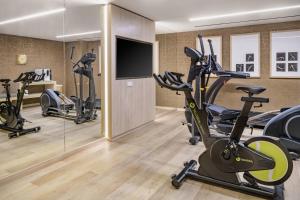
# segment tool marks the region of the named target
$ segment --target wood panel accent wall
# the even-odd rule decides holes
[[[64,43],[54,41],[38,39],[31,38],[0,34],[0,78],[9,78],[13,80],[22,72],[29,71],[38,68],[50,68],[52,71],[52,78],[59,84],[63,84],[64,80]],[[26,65],[18,65],[16,60],[18,54],[26,54],[28,61]],[[12,83],[12,92],[16,92],[17,85]],[[1,86],[0,91],[3,91]]]
[[[150,20],[114,5],[109,5],[111,14],[110,18],[111,22],[110,26],[111,28],[110,42],[111,52],[110,58],[111,68],[111,113],[112,133],[111,137],[117,136],[144,124],[153,120],[154,120],[155,110],[155,84],[153,78],[148,78],[124,80],[116,80],[116,36],[120,36],[133,39],[154,43],[155,39],[155,26],[154,22]],[[128,82],[132,82],[133,86],[128,88],[127,84]]]
[[[82,56],[84,54],[88,52],[91,52],[92,49],[94,49],[94,53],[96,53],[97,57],[96,61],[92,64],[96,90],[97,97],[101,98],[100,97],[101,91],[100,84],[101,86],[101,77],[97,75],[100,73],[99,70],[99,55],[100,57],[99,52],[100,41],[80,41],[76,42],[70,42],[66,43],[66,49],[65,47],[66,55],[66,78],[65,82],[66,86],[66,95],[68,96],[75,95],[75,87],[73,73],[73,65],[70,59],[71,49],[74,45],[75,48],[73,56],[73,60],[77,62]],[[89,82],[87,78],[84,78],[84,97],[87,98],[88,96],[88,86]],[[77,82],[79,85],[79,79],[77,75]]]
[[[233,80],[228,83],[227,84],[220,93],[215,103],[238,109],[242,104],[240,100],[242,93],[234,89],[238,85],[259,85],[267,88],[267,91],[260,96],[265,96],[270,98],[270,103],[265,104],[263,108],[257,109],[264,111],[277,109],[283,107],[296,105],[300,104],[300,79],[270,79],[270,32],[273,31],[300,29],[300,21],[294,21],[290,22],[267,24],[238,27],[199,31],[165,34],[156,35],[156,39],[159,43],[160,72],[164,72],[165,70],[181,72],[182,73],[187,74],[190,64],[190,60],[185,55],[183,50],[185,46],[195,48],[197,34],[200,33],[205,36],[222,36],[222,56],[223,68],[230,71],[230,35],[235,34],[255,33],[260,32],[260,53],[261,77],[245,80]],[[156,101],[158,106],[166,106],[182,108],[184,104],[184,95],[178,96],[173,92],[168,90],[157,87],[156,94]]]

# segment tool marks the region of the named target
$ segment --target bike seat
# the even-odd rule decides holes
[[[8,83],[12,80],[8,79],[0,79],[0,82],[4,83]]]
[[[265,91],[266,89],[267,88],[256,86],[242,86],[238,87],[235,89],[240,90],[251,95],[255,94],[259,94]]]

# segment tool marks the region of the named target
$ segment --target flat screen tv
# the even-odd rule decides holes
[[[116,39],[116,79],[131,79],[151,77],[153,68],[153,44],[151,43],[129,39],[117,36]]]

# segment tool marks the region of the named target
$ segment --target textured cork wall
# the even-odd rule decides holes
[[[222,57],[223,68],[230,71],[230,35],[234,34],[255,33],[260,32],[260,57],[261,74],[259,78],[244,80],[231,80],[223,89],[217,99],[217,103],[223,105],[234,108],[240,108],[242,104],[240,100],[242,93],[235,90],[235,87],[239,85],[259,85],[267,88],[267,91],[260,96],[270,97],[270,103],[264,105],[264,107],[256,110],[273,110],[282,107],[300,104],[300,79],[270,79],[270,32],[272,31],[287,30],[300,29],[300,21],[296,21],[292,22],[289,22],[250,26],[229,28],[211,30],[166,34],[157,35],[156,39],[159,43],[160,73],[166,70],[179,72],[187,74],[189,68],[190,60],[185,55],[183,50],[185,46],[195,48],[197,34],[200,33],[204,36],[222,36]],[[184,103],[184,95],[179,96],[171,91],[157,87],[156,94],[156,103],[158,106],[183,107]]]
[[[54,41],[7,35],[0,35],[0,78],[9,78],[13,80],[17,78],[20,73],[33,70],[39,68],[50,68],[52,71],[52,79],[58,83],[64,85],[64,90],[67,96],[75,95],[75,89],[73,77],[72,66],[70,59],[70,50],[72,46],[76,46],[74,57],[74,61],[80,59],[83,54],[93,49],[97,55],[97,59],[93,64],[96,89],[97,96],[100,97],[100,77],[98,76],[99,70],[99,52],[100,41],[83,41],[71,43],[66,43]],[[17,54],[23,54],[27,55],[27,65],[17,65]],[[85,78],[84,87],[85,97],[88,97],[88,82]],[[17,85],[12,82],[12,93],[16,92]],[[3,88],[0,86],[0,93],[4,92]]]
[[[60,42],[45,40],[14,36],[8,35],[4,35],[0,34],[0,78],[9,78],[13,80],[17,78],[20,73],[33,70],[37,68],[49,68],[52,70],[53,80],[56,80],[58,84],[63,84],[64,80],[64,43]],[[17,54],[27,54],[27,61],[28,61],[26,65],[17,65]],[[17,85],[13,84],[12,90],[15,90],[16,86]],[[1,86],[0,91],[3,91]]]

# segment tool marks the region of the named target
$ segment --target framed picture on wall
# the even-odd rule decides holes
[[[247,34],[231,35],[230,40],[231,44],[230,49],[231,47],[231,60],[230,58],[231,66],[231,70],[233,71],[249,73],[251,78],[252,77],[260,77],[260,34],[258,33],[250,33],[252,34]]]
[[[204,45],[205,52],[206,56],[210,54],[210,49],[208,41],[208,39],[212,40],[213,50],[214,48],[215,59],[222,67],[222,36],[212,36],[210,37],[203,37]],[[200,43],[198,37],[196,39],[196,49],[200,51],[201,53]]]
[[[291,72],[297,72],[298,70],[298,63],[288,63],[288,71]]]
[[[271,60],[270,72],[272,78],[300,78],[300,71],[298,66],[299,64],[300,42],[300,30],[294,30],[290,31],[271,32],[270,38],[271,38],[270,48]]]
[[[254,72],[255,68],[254,70],[254,64],[246,64],[246,72],[250,72],[248,73],[252,72],[250,73]]]
[[[277,52],[276,55],[276,61],[285,61],[286,59],[286,53],[284,52]]]
[[[276,71],[279,72],[286,72],[286,64],[284,63],[276,63]]]
[[[298,52],[288,52],[288,61],[298,61]]]
[[[254,62],[254,56],[255,58],[254,53],[247,53],[246,56],[246,62]]]
[[[238,72],[243,72],[244,70],[244,64],[236,64],[236,68],[235,71]]]

